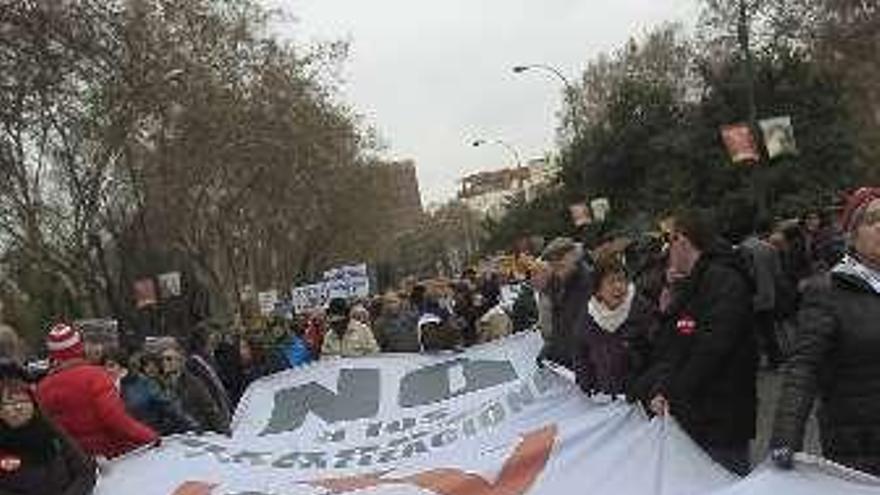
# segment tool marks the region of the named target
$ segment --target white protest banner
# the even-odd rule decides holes
[[[291,295],[293,306],[297,313],[301,313],[305,311],[322,307],[332,298],[364,298],[370,295],[370,286],[367,265],[363,263],[354,265],[348,265],[325,271],[321,283],[292,288]]]
[[[215,435],[170,437],[159,448],[140,452],[109,466],[100,480],[96,495],[343,495],[552,495],[581,493],[658,495],[735,494],[779,495],[860,494],[868,486],[831,473],[814,474],[822,480],[816,491],[798,480],[805,472],[758,471],[755,476],[740,481],[710,460],[672,420],[648,420],[640,409],[620,401],[600,404],[580,393],[569,379],[534,364],[542,339],[532,332],[464,351],[431,356],[401,355],[326,361],[267,377],[250,386],[234,418],[232,438]],[[734,491],[740,486],[749,486],[749,491]]]
[[[302,313],[309,310],[323,307],[329,300],[329,295],[326,284],[321,283],[304,286],[294,288],[291,293],[291,299],[294,310],[298,313]]]
[[[362,263],[362,264],[344,266],[329,270],[324,273],[324,283],[330,286],[328,290],[331,298],[339,297],[344,298],[359,297],[361,298],[369,296],[369,281],[367,265]]]

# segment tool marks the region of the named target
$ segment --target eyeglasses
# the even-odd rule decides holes
[[[31,399],[25,392],[20,394],[10,394],[9,396],[5,397],[0,400],[0,409],[19,409],[25,406],[33,404]]]

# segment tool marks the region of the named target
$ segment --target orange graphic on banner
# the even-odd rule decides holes
[[[171,495],[210,495],[213,490],[217,485],[200,482],[196,482],[188,481],[177,488]]]
[[[379,473],[343,478],[320,480],[307,484],[328,490],[327,495],[335,495],[359,491],[383,485],[398,484],[413,485],[439,495],[522,495],[530,489],[545,468],[556,438],[557,429],[554,424],[526,435],[505,463],[495,483],[491,484],[482,477],[456,469],[437,469],[402,478],[383,478],[384,473]]]
[[[524,495],[534,484],[539,476],[545,469],[557,436],[557,426],[551,425],[525,435],[515,450],[506,461],[496,481],[491,483],[480,476],[457,469],[443,468],[425,471],[414,475],[401,478],[388,478],[384,477],[389,471],[349,477],[327,479],[303,483],[311,486],[326,489],[326,495],[335,495],[351,493],[385,485],[412,485],[439,495]],[[210,495],[217,484],[189,481],[177,488],[171,495]]]

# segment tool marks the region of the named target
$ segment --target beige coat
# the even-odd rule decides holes
[[[373,333],[369,327],[357,321],[352,319],[349,323],[348,329],[341,340],[336,332],[329,330],[325,333],[322,349],[322,357],[336,356],[339,357],[356,357],[379,353],[380,349],[374,337]]]
[[[512,333],[513,327],[510,317],[502,310],[500,306],[495,306],[477,321],[477,343],[484,343],[505,337]]]

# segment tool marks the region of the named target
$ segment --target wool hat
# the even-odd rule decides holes
[[[59,323],[52,327],[47,337],[46,343],[51,361],[65,361],[84,357],[84,345],[81,333],[72,326],[64,323]]]
[[[851,233],[858,227],[867,208],[873,200],[880,199],[880,187],[862,187],[849,196],[841,216],[841,225],[845,233]]]
[[[541,256],[541,260],[548,262],[553,262],[561,260],[563,258],[569,253],[578,248],[578,244],[573,239],[565,237],[559,237],[550,242],[550,243],[545,249]]]

